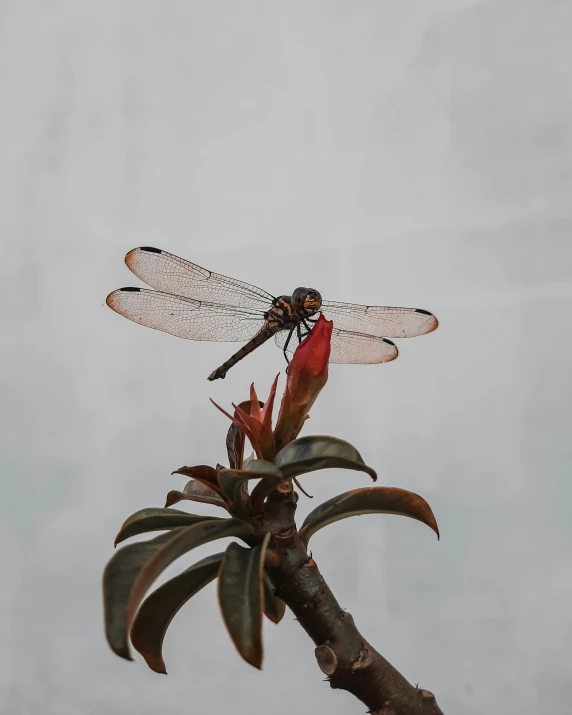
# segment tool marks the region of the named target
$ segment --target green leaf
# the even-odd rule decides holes
[[[224,469],[220,471],[230,475],[231,475],[248,479],[254,479],[272,476],[279,476],[283,478],[282,472],[274,463],[263,460],[251,459],[245,462],[244,469],[239,470],[231,469]]]
[[[238,514],[246,514],[250,509],[250,500],[248,496],[247,485],[248,481],[276,475],[281,475],[281,472],[273,463],[262,460],[251,460],[248,465],[248,469],[241,470],[229,469],[224,469],[219,472],[219,482],[226,496],[235,506]]]
[[[291,442],[279,451],[273,461],[275,465],[281,469],[285,477],[292,478],[315,470],[333,468],[341,468],[367,472],[372,478],[374,482],[378,479],[375,471],[364,463],[362,457],[354,446],[343,440],[328,436],[307,436]]]
[[[439,538],[438,526],[430,506],[421,496],[403,489],[391,487],[373,487],[352,490],[339,495],[321,504],[306,517],[299,532],[301,538],[306,544],[314,533],[325,526],[334,522],[351,516],[374,513],[393,514],[409,517],[421,521],[433,529]]]
[[[217,576],[223,556],[222,552],[207,557],[196,563],[179,575],[169,580],[153,592],[143,603],[136,616],[131,632],[131,640],[134,647],[145,659],[149,667],[157,673],[166,673],[162,652],[162,646],[166,632],[173,618],[187,601]]]
[[[201,545],[222,537],[237,537],[249,542],[254,530],[247,523],[234,519],[210,519],[198,522],[192,526],[176,528],[149,541],[129,545],[119,550],[111,559],[105,568],[103,577],[104,607],[107,639],[113,651],[126,659],[131,659],[127,635],[133,622],[138,607],[148,589],[162,571],[181,555]]]
[[[277,625],[283,617],[286,609],[286,604],[279,598],[275,594],[275,590],[267,574],[265,572],[263,579],[264,607],[264,612],[268,619]]]
[[[168,493],[166,500],[165,507],[169,507],[183,500],[189,500],[202,503],[205,503],[226,508],[226,501],[210,487],[199,481],[192,479],[185,485],[183,491],[173,490]]]
[[[113,651],[125,659],[132,660],[127,641],[128,625],[126,621],[127,606],[132,587],[138,575],[147,562],[180,533],[184,528],[179,528],[148,541],[136,543],[120,549],[107,564],[103,576],[104,612],[106,635],[109,644]]]
[[[247,470],[248,470],[249,466],[249,464],[253,461],[257,461],[256,456],[254,451],[252,451],[249,456],[244,458],[243,461],[242,469]]]
[[[267,496],[272,492],[286,479],[281,473],[279,476],[271,476],[261,479],[260,481],[253,490],[250,497],[251,509],[253,514],[258,514],[262,512],[264,507],[264,502]]]
[[[200,521],[209,520],[221,520],[216,517],[212,517],[201,515],[194,515],[180,510],[163,508],[148,508],[137,511],[126,519],[116,537],[114,544],[115,546],[126,539],[139,534],[155,531],[165,530],[183,526],[190,526]]]
[[[263,652],[262,643],[262,618],[263,602],[262,579],[265,553],[271,533],[267,533],[261,545],[251,549],[244,548],[235,543],[231,543],[226,550],[219,573],[218,587],[219,601],[224,622],[239,653],[247,662],[257,668],[261,668]]]
[[[285,478],[281,470],[271,462],[255,459],[250,459],[244,463],[244,469],[240,470],[224,470],[225,475],[229,476],[233,475],[243,480],[262,479],[253,491],[249,501],[250,507],[255,513],[259,513],[262,509],[265,497],[279,485]]]
[[[235,513],[242,515],[248,513],[250,504],[247,486],[248,477],[241,477],[231,472],[235,470],[221,470],[219,477],[219,482],[225,496],[232,506]]]

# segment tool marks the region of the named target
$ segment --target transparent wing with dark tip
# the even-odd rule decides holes
[[[224,306],[161,292],[137,288],[124,288],[111,292],[106,301],[111,309],[132,321],[151,328],[163,331],[182,338],[201,341],[248,341],[265,325],[264,312],[244,307]]]
[[[334,328],[332,332],[330,357],[329,362],[333,363],[356,364],[377,364],[394,360],[398,355],[398,349],[391,341],[381,337]],[[287,339],[289,331],[279,331],[275,337],[275,341],[278,346],[283,349]],[[287,352],[294,352],[298,345],[298,340],[294,332],[287,348]]]
[[[265,291],[242,281],[215,273],[160,249],[148,247],[132,249],[125,257],[125,262],[132,272],[148,285],[158,291],[201,301],[206,301],[226,306],[235,306],[243,308],[251,308],[265,311],[270,310],[274,297]]]
[[[382,337],[395,338],[413,337],[429,333],[437,328],[438,322],[435,316],[425,310],[399,307],[368,306],[355,304],[323,301],[321,309],[327,319],[333,321],[336,328]]]

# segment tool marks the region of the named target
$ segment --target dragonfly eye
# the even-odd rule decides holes
[[[308,313],[315,313],[320,309],[322,301],[319,292],[314,289],[308,289],[306,293],[306,297],[304,301],[304,310]]]
[[[303,306],[308,295],[308,289],[300,287],[293,292],[292,297],[292,302],[295,309],[299,309]]]

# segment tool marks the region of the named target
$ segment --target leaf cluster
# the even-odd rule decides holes
[[[263,660],[262,614],[277,624],[283,617],[286,605],[277,594],[265,566],[273,551],[273,544],[285,525],[273,522],[268,512],[269,499],[273,496],[292,498],[292,481],[301,475],[323,469],[340,468],[366,472],[375,482],[376,472],[365,464],[356,448],[342,440],[327,436],[309,436],[294,440],[278,451],[272,460],[252,459],[242,461],[243,436],[232,426],[227,441],[230,468],[202,465],[181,468],[173,472],[190,478],[182,491],[169,491],[165,508],[147,508],[134,513],[123,524],[115,540],[116,545],[134,536],[157,531],[165,532],[148,541],[140,541],[123,547],[111,558],[104,571],[103,584],[106,637],[113,651],[121,657],[132,660],[129,641],[155,672],[166,673],[162,647],[166,631],[177,612],[191,597],[216,578],[221,613],[231,638],[243,659],[259,669]],[[305,546],[319,529],[346,517],[370,513],[390,513],[411,517],[428,525],[438,534],[437,523],[427,502],[417,494],[393,487],[371,487],[348,491],[321,504],[306,517],[297,535]],[[160,586],[145,599],[146,593],[161,573],[177,558],[206,543],[229,537],[240,540],[244,545],[233,542],[222,552],[208,556]],[[228,511],[229,518],[196,515],[175,509],[171,506],[183,500],[214,504]]]

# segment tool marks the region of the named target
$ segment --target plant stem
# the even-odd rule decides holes
[[[351,693],[365,704],[372,715],[443,715],[432,693],[413,686],[380,654],[375,650],[359,632],[351,615],[341,608],[296,531],[294,517],[298,495],[294,491],[286,494],[274,492],[267,499],[263,530],[273,534],[266,570],[276,590],[276,595],[288,605],[301,625],[316,645],[315,654],[319,666],[328,679],[331,687],[343,689]]]

